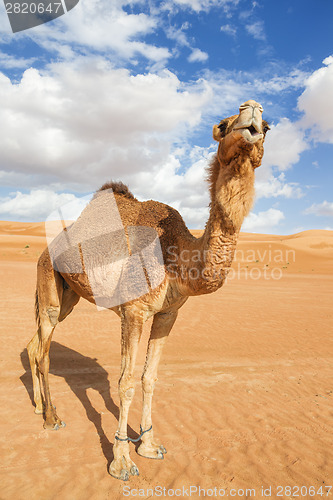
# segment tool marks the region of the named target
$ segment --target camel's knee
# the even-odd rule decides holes
[[[60,313],[60,308],[59,306],[53,307],[55,306],[49,306],[46,311],[49,318],[50,322],[52,326],[56,326],[56,325],[58,322],[59,317]]]
[[[135,392],[134,381],[132,377],[122,377],[119,381],[118,387],[119,391],[119,395],[122,400],[126,400],[131,401],[133,397]]]
[[[141,379],[142,384],[142,388],[145,393],[153,393],[154,389],[157,379],[156,377],[153,377],[146,374],[144,374]]]

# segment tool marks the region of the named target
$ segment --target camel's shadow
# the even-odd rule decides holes
[[[95,390],[100,394],[104,401],[106,409],[111,412],[118,422],[119,416],[119,408],[114,402],[110,394],[110,385],[107,371],[97,362],[96,358],[91,358],[83,355],[78,352],[63,345],[53,341],[50,350],[50,373],[64,378],[70,388],[80,401],[85,409],[88,418],[94,425],[100,440],[101,447],[108,464],[113,460],[113,443],[110,442],[102,427],[101,415],[92,405],[87,394],[87,389],[91,388]],[[25,372],[20,378],[26,389],[33,405],[33,390],[30,365],[27,350],[25,348],[21,353],[21,361]],[[138,434],[130,427],[128,427],[128,436],[132,438],[137,438]]]

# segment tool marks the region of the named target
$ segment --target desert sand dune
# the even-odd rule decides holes
[[[119,411],[117,388],[120,360],[120,327],[118,318],[107,311],[98,311],[89,303],[80,301],[71,315],[57,327],[51,349],[50,386],[57,412],[66,423],[67,428],[52,432],[43,429],[43,418],[33,413],[31,375],[25,347],[34,332],[34,298],[36,262],[45,245],[44,227],[42,223],[0,222],[1,342],[0,499],[87,500],[121,499],[131,488],[146,494],[148,488],[160,487],[172,490],[195,488],[225,490],[225,497],[244,498],[262,497],[260,489],[272,487],[270,498],[278,498],[281,491],[285,498],[294,498],[289,490],[277,489],[290,486],[302,498],[313,498],[308,487],[326,493],[326,487],[333,485],[333,344],[332,311],[333,274],[333,231],[308,231],[288,236],[241,234],[229,281],[216,293],[189,299],[180,312],[163,354],[155,394],[153,413],[155,432],[168,451],[164,460],[156,461],[139,457],[131,445],[131,454],[140,471],[140,477],[132,477],[128,483],[117,481],[108,474],[107,467],[112,459],[112,449]],[[140,375],[144,361],[149,328],[147,323],[139,351],[136,373],[138,382],[129,420],[128,436],[137,437],[139,429],[141,406]],[[191,498],[199,498],[199,492],[192,489]]]

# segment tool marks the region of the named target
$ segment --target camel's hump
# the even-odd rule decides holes
[[[136,199],[132,193],[129,189],[127,185],[120,181],[121,182],[119,182],[110,181],[105,183],[97,190],[96,194],[101,191],[106,190],[112,189],[113,193],[119,194],[124,196],[129,199],[136,200]]]

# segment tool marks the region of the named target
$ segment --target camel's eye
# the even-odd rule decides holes
[[[266,121],[263,125],[263,132],[266,136],[267,131],[271,129],[270,128],[267,122]]]
[[[228,127],[228,122],[226,121],[222,121],[218,126],[219,129],[221,134],[221,137],[224,137],[226,135],[227,125]]]

